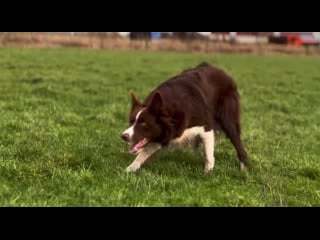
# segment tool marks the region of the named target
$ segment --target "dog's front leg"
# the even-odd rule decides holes
[[[205,153],[206,157],[205,162],[205,172],[207,172],[211,171],[214,167],[215,162],[214,153],[214,133],[212,129],[211,131],[205,132],[201,135],[202,140],[204,144]]]
[[[156,152],[161,149],[161,145],[157,143],[150,143],[141,151],[131,165],[130,165],[126,168],[126,172],[136,172],[143,164],[148,159]]]

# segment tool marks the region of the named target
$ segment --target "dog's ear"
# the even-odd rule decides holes
[[[133,111],[137,106],[141,105],[141,103],[138,98],[134,93],[135,92],[131,91],[131,105],[132,103],[131,107],[131,111]]]
[[[162,97],[161,96],[159,92],[155,92],[150,103],[148,107],[149,111],[156,114],[159,114],[161,110],[163,103]]]

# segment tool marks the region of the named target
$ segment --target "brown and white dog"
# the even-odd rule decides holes
[[[159,150],[172,145],[190,143],[197,149],[202,141],[204,145],[205,157],[205,171],[207,172],[213,169],[215,163],[214,152],[214,131],[218,130],[222,130],[231,141],[237,152],[240,163],[241,170],[247,169],[248,165],[248,161],[247,154],[240,137],[240,102],[236,84],[231,77],[222,70],[207,63],[202,63],[192,69],[185,70],[181,74],[171,78],[159,86],[153,91],[149,95],[144,102],[140,102],[136,96],[132,93],[132,105],[129,119],[130,127],[122,133],[121,137],[124,141],[132,143],[129,152],[133,154],[138,154],[136,158],[131,165],[126,168],[126,172],[134,172],[138,170],[149,157]]]

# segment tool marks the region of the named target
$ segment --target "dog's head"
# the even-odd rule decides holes
[[[165,116],[162,106],[163,104],[161,96],[157,91],[151,96],[151,101],[147,104],[142,104],[138,99],[134,93],[131,93],[131,99],[132,103],[131,110],[129,118],[129,128],[124,131],[121,135],[121,137],[125,142],[129,142],[132,144],[129,150],[129,153],[136,154],[142,151],[149,143],[158,141],[163,131],[163,126],[162,121]]]

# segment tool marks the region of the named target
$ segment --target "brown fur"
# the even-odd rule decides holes
[[[241,132],[240,121],[240,99],[235,82],[231,77],[222,70],[207,63],[202,63],[194,68],[186,70],[180,74],[171,78],[160,85],[141,103],[136,96],[132,93],[132,107],[130,115],[130,123],[133,124],[137,114],[141,109],[144,109],[141,114],[135,127],[135,133],[133,137],[133,142],[137,142],[144,138],[148,138],[152,142],[160,143],[164,147],[168,145],[170,141],[181,136],[184,130],[196,126],[204,126],[206,131],[215,130],[222,130],[230,140],[237,152],[239,160],[244,166],[248,167],[248,159],[247,154],[240,137]]]

